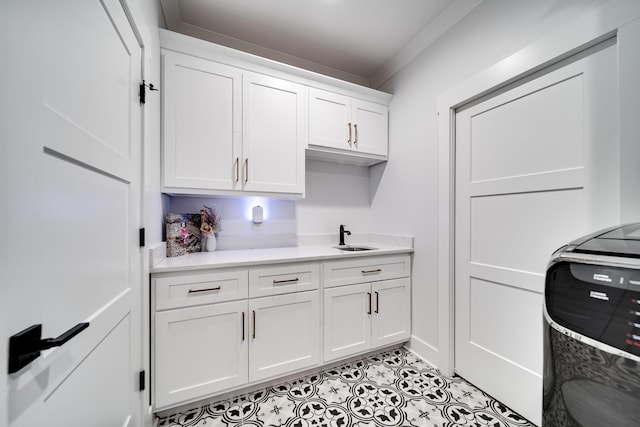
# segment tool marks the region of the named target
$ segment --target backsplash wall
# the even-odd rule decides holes
[[[222,231],[217,234],[217,246],[219,250],[274,247],[291,246],[296,245],[296,230],[295,201],[256,197],[227,197],[223,198],[201,197],[179,197],[175,196],[170,198],[168,210],[173,213],[198,213],[203,206],[215,207],[220,214]],[[264,208],[264,219],[262,224],[253,224],[251,216],[252,208],[258,205]]]
[[[337,234],[339,225],[344,223],[350,231],[357,233],[373,232],[384,233],[384,230],[370,230],[370,204],[371,206],[369,167],[338,164],[312,160],[308,160],[306,166],[306,198],[301,200],[289,200],[261,197],[214,197],[164,196],[164,213],[198,213],[203,206],[215,207],[220,211],[222,231],[217,234],[217,250],[296,246],[298,235],[321,234]],[[259,225],[252,224],[251,211],[256,204],[264,208],[264,222]]]

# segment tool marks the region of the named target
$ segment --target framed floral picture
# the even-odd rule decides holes
[[[166,242],[167,244],[166,257],[174,257],[195,252],[200,252],[202,244],[201,239],[201,229],[202,217],[200,213],[189,214],[169,213],[165,215],[166,231]]]

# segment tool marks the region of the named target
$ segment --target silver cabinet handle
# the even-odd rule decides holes
[[[352,140],[351,142],[352,136],[352,125],[349,121],[348,125],[349,131],[348,141],[347,141],[350,146],[352,142]]]
[[[245,314],[243,310],[242,315],[242,342],[246,341],[245,340]]]
[[[249,179],[248,162],[248,158],[246,158],[244,164],[245,183],[245,184],[247,183]]]
[[[368,298],[368,309],[367,314],[371,315],[372,311],[372,294],[369,292],[367,292]]]
[[[291,283],[297,283],[299,280],[299,278],[293,278],[295,279],[281,280],[273,280],[273,284],[275,285]]]
[[[235,182],[238,183],[239,179],[239,157],[236,157],[235,164]]]
[[[218,286],[213,288],[199,289],[197,290],[189,289],[188,294],[193,294],[207,292],[218,291],[222,289],[220,288],[222,287]]]
[[[256,315],[255,310],[252,311],[253,323],[252,337],[255,341],[256,335]]]
[[[362,270],[362,274],[376,274],[382,272],[382,270],[378,268],[379,269],[371,270]]]
[[[376,307],[374,313],[377,314],[379,313],[379,292],[377,291],[375,291],[376,301]]]
[[[354,124],[354,129],[355,137],[353,143],[353,144],[357,146],[358,142],[358,131],[357,124]]]

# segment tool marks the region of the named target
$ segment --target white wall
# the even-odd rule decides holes
[[[308,160],[306,164],[306,197],[296,203],[298,224],[297,234],[315,234],[338,233],[339,225],[344,224],[346,228],[354,233],[372,232],[381,233],[386,233],[386,228],[372,228],[371,223],[371,196],[370,191],[369,168],[364,166],[345,165],[325,162]]]
[[[297,242],[297,229],[295,201],[261,197],[227,197],[223,198],[207,197],[177,197],[173,196],[170,200],[167,210],[172,213],[197,213],[205,206],[214,208],[221,218],[221,231],[216,233],[217,243],[217,250],[225,250],[272,247],[295,246]],[[252,223],[252,208],[260,205],[263,209],[263,222],[258,225]]]
[[[371,202],[369,168],[362,166],[345,165],[314,160],[307,160],[306,165],[306,198],[297,201],[275,198],[253,197],[202,197],[180,196],[167,197],[163,213],[197,213],[203,205],[214,206],[221,211],[221,221],[223,230],[217,234],[218,250],[288,246],[297,245],[296,235],[336,234],[336,243],[338,243],[338,229],[341,224],[354,233],[365,233],[372,232],[385,233],[385,228],[371,228]],[[250,219],[250,209],[257,205],[263,206],[265,214],[264,223],[259,226],[253,225]]]
[[[602,0],[548,0],[532,1],[486,0],[406,67],[383,85],[380,89],[394,94],[390,109],[390,161],[385,165],[374,166],[371,171],[372,201],[372,228],[395,234],[415,235],[415,249],[413,271],[413,289],[412,348],[435,365],[446,365],[445,360],[451,356],[439,343],[437,270],[438,260],[438,140],[437,95],[523,48],[606,1]]]

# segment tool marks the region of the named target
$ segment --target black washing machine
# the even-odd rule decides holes
[[[566,426],[595,427],[640,427],[640,224],[630,224],[601,231],[574,241],[560,249],[552,256],[546,273],[544,319],[543,423],[544,427]]]

